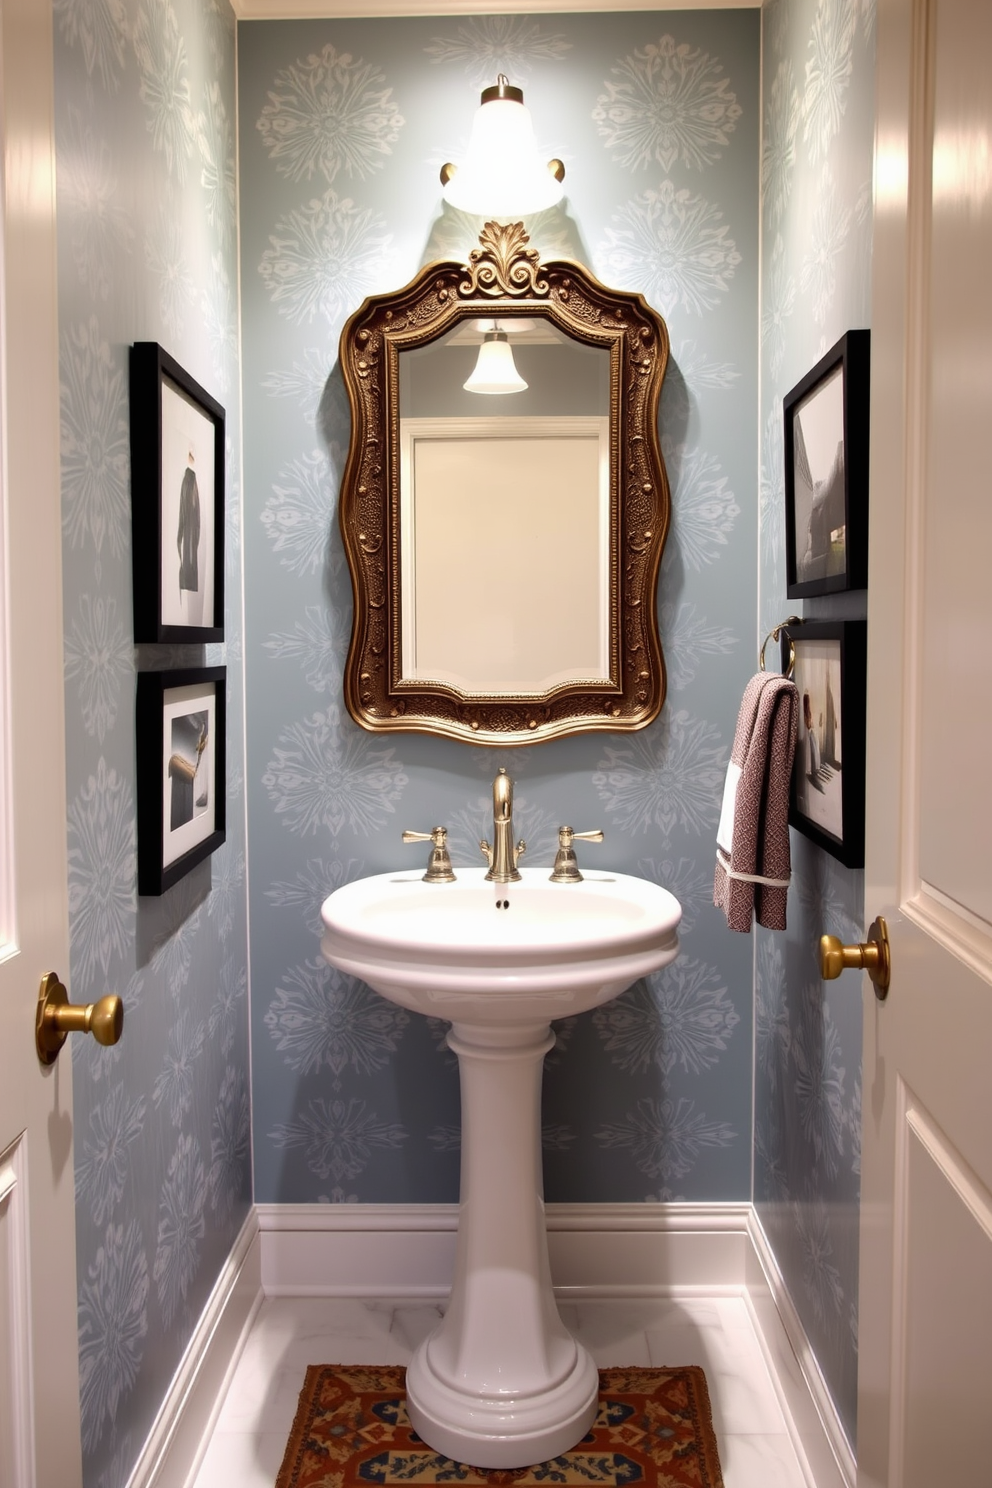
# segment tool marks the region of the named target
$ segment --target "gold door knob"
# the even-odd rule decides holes
[[[885,1000],[890,985],[891,963],[888,933],[885,920],[880,915],[869,927],[866,944],[846,945],[835,936],[822,935],[819,943],[821,976],[826,980],[838,978],[844,969],[863,969],[867,971],[879,1000]]]
[[[43,1065],[50,1065],[56,1060],[70,1032],[92,1033],[97,1042],[105,1046],[112,1046],[118,1042],[122,1033],[124,1009],[121,999],[112,993],[94,1003],[75,1005],[69,1003],[66,989],[56,974],[50,971],[41,980],[36,1019],[36,1045],[39,1059]]]

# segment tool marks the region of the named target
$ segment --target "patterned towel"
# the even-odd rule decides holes
[[[725,787],[723,809],[717,836],[717,862],[714,885],[714,904],[724,910],[730,929],[744,933],[751,932],[753,914],[765,928],[785,930],[787,891],[791,870],[788,815],[791,776],[798,729],[798,693],[794,684],[779,674],[759,672],[748,683],[741,705]]]

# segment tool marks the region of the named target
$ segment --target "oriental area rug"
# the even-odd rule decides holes
[[[454,1462],[428,1447],[411,1428],[406,1409],[404,1368],[397,1366],[309,1366],[276,1488],[367,1488],[371,1485],[513,1485],[520,1488],[588,1488],[592,1485],[636,1485],[640,1488],[723,1488],[705,1377],[701,1368],[613,1368],[600,1370],[599,1412],[591,1430],[575,1448],[549,1462],[513,1470],[486,1470]]]

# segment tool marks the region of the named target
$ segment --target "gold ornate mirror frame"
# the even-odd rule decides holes
[[[658,438],[658,403],[668,357],[668,334],[663,320],[639,294],[610,290],[574,261],[540,261],[521,224],[503,226],[487,222],[466,266],[453,261],[430,264],[404,289],[367,299],[341,332],[340,361],[351,407],[352,435],[340,500],[340,523],[354,590],[353,634],[344,677],[345,702],[353,718],[367,730],[427,732],[481,744],[518,745],[584,731],[642,729],[658,715],[665,695],[665,675],[657,621],[656,592],[658,571],[669,522],[669,490]],[[509,315],[544,318],[576,341],[609,351],[609,678],[566,683],[538,696],[466,694],[443,682],[403,679],[401,665],[399,352],[428,345],[463,320],[481,316],[501,319]],[[562,577],[562,602],[568,602],[567,576]]]

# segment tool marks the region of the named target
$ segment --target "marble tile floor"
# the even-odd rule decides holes
[[[342,1298],[271,1298],[262,1303],[190,1488],[273,1488],[308,1363],[407,1363],[416,1344],[436,1325],[441,1313],[438,1303],[407,1301],[398,1303]],[[562,1319],[590,1350],[598,1366],[701,1364],[706,1371],[726,1488],[810,1488],[793,1447],[784,1415],[744,1301],[735,1297],[681,1299],[585,1300],[561,1304]]]

